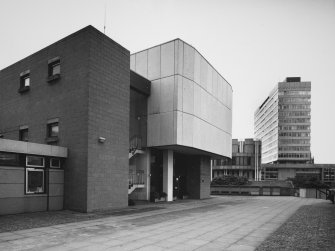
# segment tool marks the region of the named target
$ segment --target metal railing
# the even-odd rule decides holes
[[[142,170],[138,170],[136,171],[131,171],[130,170],[128,179],[129,183],[129,188],[130,188],[134,185],[138,185],[146,183],[144,181],[144,171]]]
[[[130,138],[129,143],[129,153],[135,153],[137,149],[142,149],[142,138],[140,136],[136,135],[134,135],[134,136]]]
[[[335,192],[332,188],[331,190],[326,188],[324,189],[316,188],[316,198],[319,198],[321,194],[325,194],[325,196],[326,200],[330,200],[334,205],[335,199]],[[319,195],[318,197],[318,193],[319,191]]]

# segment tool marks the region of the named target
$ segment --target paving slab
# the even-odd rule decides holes
[[[154,210],[152,206],[143,206],[143,210],[139,207],[129,213],[124,214],[120,212],[105,215],[95,219],[16,231],[0,233],[0,250],[140,250],[254,250],[269,236],[275,231],[292,215],[302,206],[324,203],[322,200],[287,197],[216,196],[205,200],[188,200],[184,202],[159,204],[159,209]]]

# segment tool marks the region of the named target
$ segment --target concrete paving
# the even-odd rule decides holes
[[[120,216],[110,216],[99,219],[17,231],[0,233],[0,250],[114,250],[249,250],[253,250],[290,217],[300,206],[323,203],[323,200],[292,197],[263,197],[220,196],[205,200],[190,200],[180,203],[169,203],[159,204],[159,210],[148,211]]]

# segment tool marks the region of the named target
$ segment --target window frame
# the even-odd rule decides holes
[[[44,170],[45,166],[45,157],[38,156],[32,155],[26,155],[26,167],[30,168],[30,167],[34,168],[38,168],[42,169],[43,168]],[[28,164],[28,158],[30,157],[35,157],[42,158],[43,162],[43,165],[42,166],[36,165],[34,165]]]
[[[61,167],[61,159],[52,157],[51,159],[50,157],[49,164],[50,169],[51,168],[60,169]],[[52,165],[52,160],[58,160],[59,165],[57,166]]]
[[[20,155],[19,153],[5,152],[0,152],[0,166],[22,166],[20,159]],[[11,156],[14,158],[12,158],[8,161],[7,162],[2,159],[5,155],[5,158],[7,154],[7,156]]]
[[[52,76],[59,74],[60,74],[60,60],[59,59],[49,64],[49,77]],[[59,67],[59,68],[58,72],[55,73],[54,71],[56,67]]]
[[[47,137],[50,138],[55,138],[57,137],[58,139],[59,131],[59,122],[51,122],[53,123],[48,123],[47,126]],[[52,130],[53,126],[54,126],[57,125],[58,129],[57,135],[52,135]]]
[[[19,141],[21,141],[28,142],[29,140],[29,128],[27,127],[25,128],[20,128],[19,131]],[[27,134],[27,139],[25,140],[23,140],[23,137],[25,131]]]
[[[30,74],[27,74],[23,76],[21,78],[21,88],[30,87]],[[28,85],[26,85],[26,80],[28,80]]]
[[[35,168],[27,167],[25,171],[25,194],[44,194],[45,192],[45,170],[42,168]],[[34,192],[28,191],[28,173],[31,172],[42,172],[42,191],[40,192]]]
[[[26,70],[26,71],[20,73],[20,83],[18,91],[19,93],[23,93],[29,91],[30,89],[31,81],[30,70]],[[26,86],[26,79],[29,79],[29,85]]]
[[[48,119],[46,126],[46,139],[47,144],[51,144],[56,143],[59,141],[59,126],[60,126],[59,122],[59,118]],[[52,128],[56,123],[58,127],[58,134],[53,136],[52,137],[51,131],[52,133]]]
[[[61,70],[61,64],[59,56],[48,61],[48,82],[51,82],[60,78]],[[59,71],[58,73],[54,73],[54,68],[58,66],[59,67]]]

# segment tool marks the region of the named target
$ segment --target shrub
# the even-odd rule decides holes
[[[289,181],[292,181],[294,187],[299,188],[329,188],[329,186],[321,181],[316,177],[315,176],[311,177],[297,176],[294,178],[288,178]]]
[[[150,195],[150,200],[151,202],[155,202],[155,199],[159,199],[160,198],[160,194],[157,192],[151,192]]]
[[[244,185],[248,183],[248,178],[241,176],[226,175],[221,177],[216,177],[212,179],[211,185]]]

